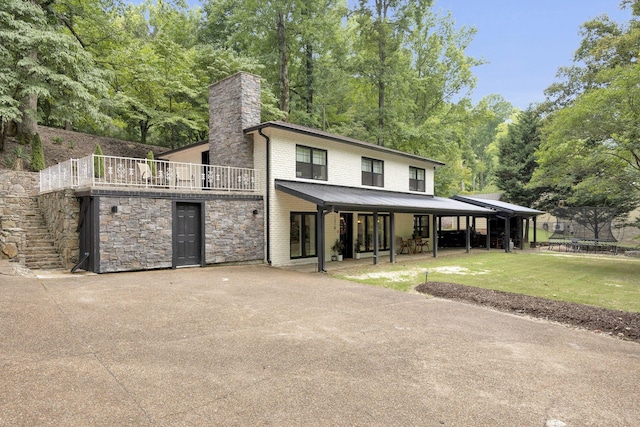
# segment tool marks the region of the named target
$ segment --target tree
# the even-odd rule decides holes
[[[96,94],[104,87],[101,73],[95,66],[92,56],[84,50],[75,38],[60,31],[60,24],[55,18],[53,2],[47,1],[7,0],[0,3],[0,103],[0,116],[4,130],[9,120],[19,122],[18,130],[20,134],[34,135],[37,131],[38,99],[60,99],[69,94],[73,94],[73,108],[99,118]]]
[[[575,206],[602,206],[615,207],[619,213],[624,214],[638,205],[640,197],[640,110],[640,69],[637,64],[637,53],[640,48],[640,25],[636,14],[627,26],[620,26],[603,17],[585,23],[583,27],[584,38],[576,55],[577,64],[573,68],[573,79],[564,92],[549,92],[562,94],[560,102],[550,102],[543,106],[548,115],[545,127],[546,138],[537,155],[540,167],[536,172],[532,183],[542,195],[542,200],[551,203],[561,199]],[[637,2],[633,3],[635,13]],[[560,86],[552,86],[553,91]]]
[[[531,206],[537,199],[537,195],[528,185],[537,166],[534,154],[541,142],[541,124],[538,112],[531,108],[517,115],[517,121],[509,126],[507,136],[499,141],[499,165],[495,173],[498,187],[503,191],[506,200],[513,203],[527,206]]]
[[[354,11],[354,34],[355,38],[354,47],[357,53],[354,57],[352,65],[353,70],[373,92],[376,105],[374,117],[373,123],[369,130],[375,135],[375,139],[378,145],[385,145],[385,124],[391,113],[387,110],[387,98],[389,87],[392,87],[400,69],[407,69],[409,62],[408,52],[402,49],[404,32],[406,28],[406,18],[405,13],[407,0],[376,0],[372,2],[360,0],[357,7]]]
[[[45,169],[45,160],[43,147],[41,139],[39,134],[35,134],[32,139],[31,144],[31,153],[30,166],[32,171],[37,172]]]
[[[473,157],[471,166],[473,173],[472,191],[482,191],[491,184],[493,179],[498,162],[498,150],[493,149],[497,143],[499,133],[501,130],[501,125],[506,122],[515,110],[513,106],[500,95],[489,95],[481,100],[474,108],[472,112],[473,124],[470,142],[473,153]]]
[[[200,32],[202,41],[219,49],[230,49],[240,56],[253,58],[262,64],[261,75],[266,82],[265,89],[272,90],[276,94],[281,115],[299,123],[316,124],[321,122],[324,111],[316,107],[316,100],[322,97],[322,90],[330,88],[338,79],[325,84],[335,70],[328,70],[321,65],[340,63],[342,46],[337,43],[336,38],[345,9],[339,0],[280,0],[269,2],[254,0],[239,2],[233,0],[209,1],[203,3],[207,21]]]

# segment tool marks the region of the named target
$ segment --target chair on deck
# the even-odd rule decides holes
[[[189,166],[175,166],[175,187],[194,187],[194,176],[191,174]]]
[[[138,170],[141,181],[148,185],[150,183],[152,183],[153,178],[153,174],[151,169],[149,165],[145,162],[138,162],[137,165]]]
[[[404,250],[405,249],[406,249],[408,254],[412,254],[412,249],[410,245],[408,240],[404,240],[402,237],[398,237],[398,245],[397,243],[398,250],[398,254],[402,254]]]

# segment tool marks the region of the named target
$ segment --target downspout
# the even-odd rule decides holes
[[[265,185],[266,189],[265,196],[265,205],[266,237],[266,260],[268,265],[271,265],[270,248],[270,175],[270,138],[262,132],[262,128],[258,128],[258,133],[265,139],[266,145],[266,181]]]

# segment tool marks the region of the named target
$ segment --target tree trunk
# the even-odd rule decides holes
[[[313,113],[314,82],[313,75],[314,68],[313,59],[313,47],[311,43],[307,42],[305,46],[306,60],[306,110],[307,114],[311,117]]]
[[[29,136],[35,135],[38,131],[37,124],[37,112],[38,96],[35,94],[29,94],[22,98],[19,106],[22,116],[22,120],[18,125],[17,133],[19,137],[24,135]],[[29,54],[29,58],[35,61],[37,60],[37,52],[34,51]]]
[[[33,94],[24,97],[21,101],[20,108],[22,115],[22,121],[18,125],[18,136],[24,135],[29,136],[34,135],[38,132],[36,115],[38,96]]]
[[[0,151],[4,151],[4,143],[6,138],[8,125],[9,125],[9,122],[5,122],[1,116],[0,117]]]
[[[148,120],[140,120],[139,123],[139,127],[141,134],[141,138],[140,143],[145,144],[146,144],[148,132],[151,127]]]
[[[289,100],[290,84],[288,72],[288,58],[285,26],[284,13],[279,11],[277,14],[277,36],[278,48],[280,55],[280,68],[279,77],[280,89],[279,106],[280,110],[288,114],[289,110]]]

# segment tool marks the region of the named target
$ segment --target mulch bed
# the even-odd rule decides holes
[[[416,291],[438,297],[468,302],[490,307],[502,311],[544,319],[574,326],[632,341],[640,342],[640,313],[634,313],[554,300],[506,292],[441,282],[429,282],[416,286]]]

